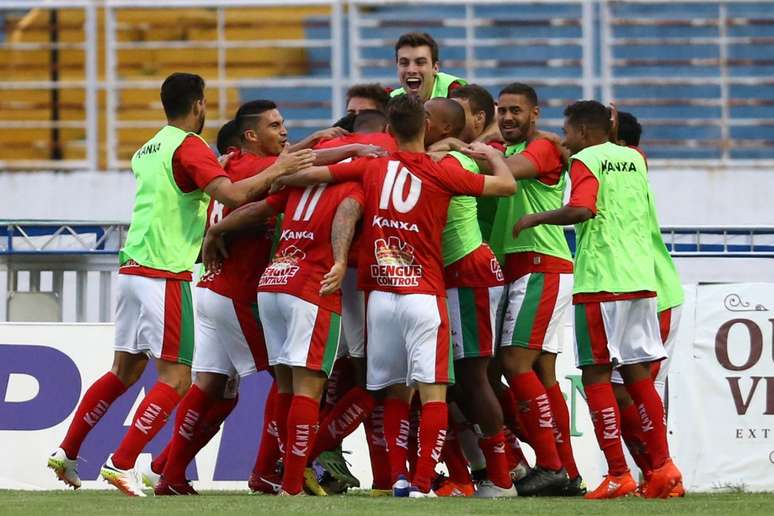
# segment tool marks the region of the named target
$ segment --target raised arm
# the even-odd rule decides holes
[[[482,196],[498,196],[502,197],[509,196],[516,192],[517,185],[503,156],[500,151],[488,145],[478,142],[474,142],[463,151],[467,154],[475,158],[485,158],[493,175],[484,177],[485,181]]]
[[[360,157],[378,157],[387,155],[387,151],[381,147],[376,145],[360,144],[350,144],[337,147],[315,150],[316,158],[313,164],[321,166],[337,163],[346,159]]]
[[[356,224],[362,214],[362,205],[354,199],[349,196],[340,203],[335,214],[332,225],[331,243],[333,250],[334,263],[331,269],[323,278],[321,282],[320,295],[332,294],[339,289],[346,273],[347,257],[354,234]]]
[[[292,152],[304,149],[308,149],[312,147],[322,140],[326,140],[335,138],[349,134],[349,131],[340,127],[332,127],[320,130],[315,132],[296,143],[291,145],[288,149]]]
[[[314,150],[303,150],[296,152],[284,152],[277,158],[276,162],[259,174],[233,183],[226,177],[219,177],[209,183],[204,191],[228,208],[235,208],[255,199],[267,191],[276,179],[286,174],[291,174],[297,171],[310,166],[315,159]]]
[[[209,228],[204,238],[202,246],[202,260],[207,270],[214,270],[218,269],[223,258],[228,258],[228,253],[224,238],[226,234],[261,226],[265,220],[277,213],[266,201],[260,201],[247,204],[232,212],[220,221]]]

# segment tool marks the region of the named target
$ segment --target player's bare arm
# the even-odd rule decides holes
[[[265,200],[244,205],[232,212],[219,222],[210,227],[204,237],[201,254],[202,262],[208,271],[217,270],[223,259],[228,257],[228,251],[224,236],[227,234],[261,226],[268,218],[277,214]]]
[[[321,282],[320,295],[328,295],[333,293],[341,287],[347,268],[347,257],[354,234],[356,224],[362,215],[362,206],[351,197],[343,200],[337,209],[332,224],[331,243],[333,251],[334,263],[329,272],[325,274]]]
[[[523,230],[543,224],[558,225],[571,225],[583,222],[595,216],[588,208],[583,207],[563,206],[562,208],[544,212],[528,214],[518,220],[513,229],[513,235],[515,239]]]
[[[229,208],[235,208],[253,200],[265,193],[276,179],[286,174],[291,174],[297,171],[311,166],[315,158],[314,151],[307,149],[295,152],[282,152],[275,163],[261,173],[247,179],[233,183],[227,177],[220,177],[210,182],[204,191]]]
[[[562,138],[558,134],[548,131],[541,130],[537,130],[535,134],[535,138],[541,138],[546,139],[553,143],[556,148],[562,157],[562,162],[565,164],[569,162],[570,150],[562,145]]]
[[[388,154],[387,150],[377,145],[363,144],[349,144],[343,146],[326,149],[319,149],[315,151],[316,155],[314,165],[322,166],[336,163],[350,158],[365,157],[380,157]]]
[[[321,141],[340,137],[350,133],[348,131],[340,127],[333,127],[317,131],[296,143],[290,146],[289,150],[293,152],[312,147]]]
[[[466,143],[457,138],[452,137],[448,137],[440,140],[431,145],[427,149],[429,153],[441,152],[445,153],[451,151],[460,151],[466,147],[468,147]]]
[[[500,151],[488,145],[478,142],[474,142],[464,149],[467,154],[475,158],[485,158],[493,175],[485,177],[484,188],[481,196],[509,196],[515,193],[517,186],[509,167]]]
[[[277,186],[307,186],[325,183],[332,182],[333,178],[329,168],[326,166],[312,166],[291,174],[283,176],[277,180]]]

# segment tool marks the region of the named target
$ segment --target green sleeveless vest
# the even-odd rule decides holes
[[[575,293],[656,291],[649,192],[646,163],[640,153],[635,150],[608,142],[587,148],[571,157],[571,161],[579,160],[592,172],[599,182],[596,216],[576,226],[577,242],[574,284]]]
[[[132,170],[136,178],[135,203],[126,242],[119,254],[119,259],[122,264],[131,259],[144,266],[176,273],[191,270],[199,253],[204,233],[209,196],[199,189],[186,194],[180,191],[173,177],[172,162],[174,153],[190,133],[169,125],[163,128],[134,154],[131,161]]]
[[[684,293],[677,270],[670,254],[663,241],[657,215],[654,197],[651,190],[649,197],[649,203],[651,234],[654,250],[656,289],[658,300],[658,312],[681,305],[684,300]]]
[[[476,199],[471,196],[453,196],[449,205],[446,225],[442,235],[442,246],[444,266],[447,266],[466,256],[478,248],[483,242],[482,236],[477,221]],[[453,151],[448,154],[456,159],[467,170],[474,173],[480,173],[477,163],[469,157],[459,152]]]
[[[455,81],[463,85],[468,84],[465,80],[439,71],[436,75],[431,96],[431,98],[444,97],[448,97],[449,88]],[[405,94],[405,90],[401,87],[392,91],[390,95],[394,97]]]

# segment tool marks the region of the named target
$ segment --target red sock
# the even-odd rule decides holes
[[[343,439],[354,431],[373,409],[375,402],[374,398],[362,387],[354,387],[341,398],[320,423],[320,428],[314,448],[310,455],[310,459],[314,459],[322,452],[335,448]]]
[[[214,405],[208,410],[204,417],[201,431],[194,436],[194,456],[215,436],[222,423],[235,407],[238,400],[238,396],[234,398],[216,401]],[[162,452],[153,459],[150,466],[151,470],[158,474],[162,474],[166,464],[171,446],[171,439]]]
[[[365,419],[364,424],[365,432],[369,450],[373,479],[372,489],[390,489],[392,484],[391,479],[390,465],[387,453],[384,426],[384,404],[380,401],[374,408],[369,416]]]
[[[285,447],[287,435],[287,421],[293,399],[293,393],[278,393],[275,402],[275,415],[274,420],[276,421],[277,441],[279,449],[281,455],[284,456],[285,452]]]
[[[409,430],[408,451],[407,455],[409,471],[409,481],[413,481],[414,476],[416,472],[418,457],[419,440],[418,439],[420,423],[421,404],[417,393],[413,400],[410,408],[409,423]]]
[[[628,469],[621,444],[620,433],[620,416],[611,383],[607,382],[584,386],[588,405],[599,446],[606,458],[609,470],[609,474],[617,476],[626,473]]]
[[[517,406],[518,402],[511,388],[501,389],[498,397],[503,413],[505,426],[521,441],[528,442],[524,426],[520,424],[519,412],[517,410]]]
[[[320,414],[321,422],[327,415],[328,411],[330,411],[349,390],[356,386],[354,370],[352,363],[348,357],[343,357],[336,360],[330,375],[326,384],[325,401]]]
[[[307,464],[309,454],[313,446],[318,427],[319,417],[319,402],[306,396],[296,395],[293,398],[287,420],[287,440],[282,485],[282,489],[291,495],[301,492],[304,482],[304,470]]]
[[[409,417],[409,404],[400,400],[392,398],[387,398],[384,403],[384,433],[390,470],[391,483],[394,483],[400,475],[408,476],[408,471],[406,465],[408,450],[409,432],[410,428]]]
[[[447,404],[442,401],[423,403],[420,419],[418,460],[415,474],[411,483],[426,494],[430,490],[432,481],[435,475],[435,468],[442,451],[448,427],[448,411]]]
[[[534,371],[530,371],[515,376],[510,379],[510,384],[520,405],[522,419],[530,439],[529,443],[535,451],[536,457],[536,464],[546,469],[557,471],[563,467],[558,453],[553,430],[554,425],[550,402],[545,388]]]
[[[632,398],[641,418],[643,435],[647,446],[647,452],[654,470],[660,468],[669,458],[669,452],[666,429],[665,413],[663,403],[656,390],[652,380],[648,378],[630,385],[626,385],[627,390]]]
[[[470,484],[472,481],[468,467],[468,463],[461,448],[456,431],[449,426],[449,430],[446,437],[441,459],[446,465],[449,475],[449,479],[454,482],[460,484]]]
[[[568,408],[560,387],[556,382],[552,387],[547,390],[551,408],[554,417],[555,431],[554,435],[557,448],[562,464],[566,470],[570,479],[576,479],[579,475],[578,469],[575,461],[571,442],[570,427],[570,418]]]
[[[527,463],[526,457],[524,455],[518,438],[511,430],[508,426],[503,426],[503,432],[508,445],[507,450],[509,464],[510,471],[522,462]]]
[[[68,458],[76,459],[82,443],[88,434],[106,412],[112,403],[122,394],[126,391],[126,387],[114,373],[108,372],[101,377],[89,387],[77,408],[66,435],[60,446],[65,452]]]
[[[188,391],[181,401],[176,414],[175,423],[169,451],[167,461],[162,474],[166,481],[172,484],[185,483],[185,472],[186,468],[195,455],[196,437],[202,430],[202,425],[205,414],[216,401],[194,384]]]
[[[484,437],[479,440],[479,445],[486,458],[487,475],[489,480],[499,487],[509,489],[512,485],[506,450],[507,445],[505,441],[504,433],[501,431],[490,437]]]
[[[642,472],[645,478],[649,478],[652,469],[648,458],[646,445],[642,429],[642,421],[634,403],[633,403],[621,411],[621,432],[623,440],[627,447],[635,462]]]
[[[257,475],[264,475],[275,472],[277,462],[281,457],[281,453],[277,444],[277,423],[275,419],[275,411],[276,401],[278,397],[277,384],[273,382],[265,401],[263,419],[263,424],[260,443],[255,463],[253,467],[252,474]]]
[[[129,469],[133,468],[137,458],[144,448],[164,426],[170,414],[180,400],[180,396],[174,388],[162,382],[157,382],[147,394],[139,406],[134,416],[133,422],[112,458],[113,464],[120,469]]]

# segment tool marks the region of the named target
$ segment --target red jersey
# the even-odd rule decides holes
[[[332,224],[337,208],[345,198],[352,198],[363,205],[363,190],[357,182],[336,185],[324,184],[306,187],[287,188],[267,198],[266,202],[278,213],[284,213],[279,244],[274,259],[261,276],[258,286],[259,292],[278,292],[291,294],[335,313],[341,313],[341,291],[325,296],[319,296],[320,284],[323,277],[333,266],[334,260],[331,242]]]
[[[375,145],[383,148],[389,152],[397,152],[398,148],[395,139],[387,133],[382,132],[376,133],[354,133],[323,141],[314,147],[318,149],[333,148],[351,144],[366,144]],[[351,244],[348,259],[348,267],[357,267],[357,257],[359,253],[362,232],[359,224]],[[351,162],[350,158],[342,162]]]
[[[359,289],[368,291],[375,290],[407,294],[421,293],[445,297],[444,270],[441,252],[441,236],[446,223],[449,202],[453,195],[466,195],[481,196],[486,177],[464,170],[455,159],[441,166],[424,153],[397,152],[390,157],[367,159],[331,166],[330,171],[336,181],[362,181],[365,198],[365,203],[358,278]]]
[[[198,286],[206,288],[237,301],[255,303],[255,290],[261,275],[268,264],[271,257],[272,238],[274,221],[267,221],[263,228],[233,234],[228,238],[229,257],[223,260],[221,269],[216,272],[208,272],[202,276]],[[226,170],[233,183],[256,175],[272,165],[277,160],[276,156],[261,157],[254,154],[237,152],[227,163]],[[207,228],[228,215],[232,210],[212,199],[208,208]]]

